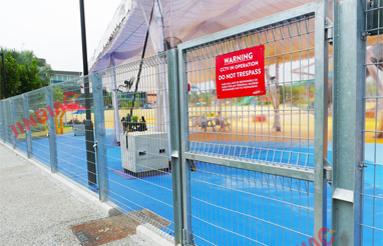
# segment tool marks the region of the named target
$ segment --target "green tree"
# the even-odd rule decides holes
[[[55,86],[53,90],[53,97],[54,101],[63,102],[64,93],[62,89],[59,87]]]
[[[23,51],[19,52],[14,50],[2,50],[5,54],[5,63],[6,83],[5,87],[8,97],[14,96],[20,94],[43,87],[48,85],[50,77],[52,73],[51,67],[42,59],[37,58],[31,51]],[[0,65],[0,71],[1,81],[3,81],[2,75],[2,71],[3,67]]]
[[[104,104],[106,107],[111,107],[112,105],[112,93],[107,91],[107,89],[105,88],[103,88],[103,92]]]
[[[5,53],[5,60],[4,58],[5,64],[6,79],[5,90],[8,97],[18,94],[18,89],[21,86],[20,77],[18,70],[18,65],[16,59],[9,53]],[[0,76],[4,75],[3,74],[3,66],[0,66],[1,71],[0,72]],[[2,83],[4,81],[2,77],[1,78]]]

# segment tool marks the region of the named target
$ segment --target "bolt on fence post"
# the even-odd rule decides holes
[[[15,104],[13,100],[14,99],[10,99],[10,114],[11,124],[15,124],[15,121],[14,112],[16,112]],[[12,143],[14,150],[16,147],[16,135],[12,134]]]
[[[107,201],[108,183],[107,162],[106,158],[105,139],[105,132],[104,105],[102,85],[102,80],[101,76],[97,73],[92,73],[90,78],[91,80],[93,92],[94,108],[95,132],[95,142],[94,149],[95,147],[96,160],[97,176],[99,187],[99,199],[103,202]]]
[[[48,128],[49,144],[50,158],[50,162],[51,172],[53,173],[57,172],[57,161],[58,163],[57,156],[57,144],[56,133],[56,129],[54,121],[54,116],[47,114],[49,115],[48,120]],[[51,108],[49,109],[54,110],[54,97],[53,99],[54,91],[54,87],[52,86],[48,86],[45,91],[46,95],[46,104]]]
[[[168,51],[167,56],[168,72],[169,104],[170,129],[169,130],[170,137],[171,155],[171,160],[173,199],[174,220],[175,228],[175,243],[178,244],[182,243],[182,233],[183,229],[182,222],[182,202],[181,169],[181,163],[182,153],[180,147],[181,146],[180,139],[180,119],[179,96],[178,97],[179,89],[177,53],[176,48]]]
[[[25,130],[26,141],[27,155],[28,158],[31,158],[32,154],[32,142],[31,129],[26,127]],[[22,95],[23,103],[23,114],[25,119],[29,119],[29,98],[27,93],[25,93]]]

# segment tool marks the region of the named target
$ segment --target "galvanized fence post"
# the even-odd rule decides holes
[[[29,128],[25,128],[26,141],[27,155],[28,158],[31,158],[32,154],[32,142],[31,129]],[[29,98],[27,93],[25,93],[22,95],[23,101],[23,114],[25,119],[29,119]]]
[[[168,71],[169,104],[170,129],[169,130],[170,137],[171,155],[171,162],[173,193],[173,207],[174,213],[175,235],[175,240],[176,244],[182,243],[182,228],[183,230],[182,221],[183,216],[182,203],[182,195],[181,164],[182,152],[180,146],[181,146],[180,137],[180,121],[179,94],[178,66],[177,57],[177,49],[173,49],[168,51],[167,57]]]
[[[111,82],[112,88],[112,104],[114,109],[118,109],[119,107],[119,102],[117,89],[117,77],[116,68],[113,61],[112,76],[112,84]],[[120,126],[120,122],[115,119],[119,119],[119,114],[118,110],[114,110],[114,127],[115,141],[118,143],[120,143],[120,133],[121,131]]]
[[[53,173],[57,172],[57,161],[58,163],[57,156],[57,144],[56,133],[56,129],[54,121],[54,117],[50,116],[48,118],[48,130],[49,142],[50,160],[50,164],[51,170]],[[46,95],[46,104],[52,109],[50,110],[54,110],[54,99],[53,97],[54,93],[54,89],[52,86],[48,86],[45,91]]]
[[[318,2],[318,7],[315,18],[315,139],[314,143],[315,173],[315,178],[314,185],[315,189],[314,196],[314,236],[319,242],[326,236],[322,228],[327,228],[327,181],[325,175],[324,169],[327,164],[328,142],[327,132],[328,112],[328,100],[327,96],[328,78],[328,46],[326,38],[326,23],[327,1],[323,0]]]
[[[180,142],[180,153],[186,153],[189,149],[189,115],[188,94],[188,87],[186,75],[185,60],[185,53],[182,49],[178,54],[178,60],[179,88],[179,115],[180,128],[179,132]],[[182,233],[183,238],[182,240],[184,245],[192,245],[194,240],[193,241],[193,236],[191,220],[192,213],[191,208],[190,172],[192,163],[192,161],[187,159],[184,155],[181,155],[181,176],[182,196],[183,234]]]
[[[10,114],[11,124],[14,125],[15,123],[14,111],[15,113],[16,111],[15,105],[13,99],[10,99]],[[15,150],[16,147],[16,135],[14,134],[12,134],[12,145]]]
[[[0,107],[1,113],[2,127],[1,132],[2,130],[2,140],[4,144],[6,141],[6,129],[5,116],[6,118],[5,111],[5,104],[4,99],[2,102],[1,100]]]
[[[335,245],[361,245],[362,234],[361,230],[362,208],[361,200],[362,186],[364,144],[364,138],[362,130],[364,125],[364,108],[363,99],[365,88],[365,67],[364,67],[366,43],[363,37],[364,25],[364,18],[363,1],[347,0],[341,1],[334,1],[335,6],[334,23],[334,115],[334,138],[333,179],[332,214],[333,228],[335,231]]]
[[[9,108],[9,104],[8,100],[4,100],[6,101],[3,101],[3,105],[4,121],[4,143],[9,143],[9,135],[8,131],[9,131],[8,113],[7,113]]]
[[[97,175],[99,187],[99,199],[103,202],[107,201],[108,195],[108,175],[106,155],[105,140],[105,130],[104,107],[104,102],[102,84],[102,80],[101,76],[97,73],[93,73],[90,78],[92,83],[94,106],[95,133],[95,143],[94,147],[96,154],[96,161]]]

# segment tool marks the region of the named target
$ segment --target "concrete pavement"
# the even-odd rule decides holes
[[[0,145],[0,245],[5,245],[9,246],[14,245],[18,246],[33,245],[80,245],[79,241],[71,231],[70,226],[101,218],[108,216],[108,212],[105,207],[100,202],[89,199],[74,189],[65,185],[40,168],[21,157],[1,144]],[[122,240],[112,242],[108,245],[155,245],[152,241],[139,235],[134,235]]]

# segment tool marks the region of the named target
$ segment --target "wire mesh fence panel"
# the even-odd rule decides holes
[[[93,191],[97,191],[96,169],[93,135],[93,130],[86,127],[86,111],[89,110],[93,127],[93,101],[91,91],[86,94],[86,89],[91,87],[91,82],[87,85],[88,77],[84,77],[79,79],[51,85],[51,90],[53,95],[54,113],[54,122],[56,134],[57,154],[57,170],[77,182]],[[85,137],[88,132],[91,138]],[[89,105],[86,104],[88,99]]]
[[[302,167],[313,167],[314,105],[315,86],[314,81],[314,17],[305,17],[299,19],[237,36],[226,40],[205,45],[187,51],[186,60],[187,80],[192,88],[189,94],[189,119],[190,147],[192,151],[218,156],[249,160],[258,160],[285,165],[290,165]],[[215,84],[216,72],[215,59],[219,55],[264,44],[265,50],[265,61],[267,94],[263,96],[254,96],[225,99],[217,99]]]
[[[11,101],[9,98],[6,103],[6,107],[7,123],[8,127],[7,132],[7,140],[9,144],[13,144],[15,135],[12,130],[10,126],[11,126],[12,118],[12,108]]]
[[[189,100],[189,131],[190,151],[209,155],[253,162],[260,161],[273,164],[309,168],[313,168],[314,162],[313,140],[314,136],[314,97],[315,93],[314,76],[314,16],[310,15],[281,23],[187,50],[185,63],[187,80],[190,85]],[[196,241],[200,244],[221,245],[225,242],[233,243],[241,241],[240,245],[277,245],[286,242],[299,243],[309,238],[313,231],[312,196],[312,183],[300,181],[237,169],[217,166],[209,163],[198,163],[191,168],[197,170],[191,174],[192,226]],[[240,97],[225,99],[217,99],[216,76],[216,56],[260,45],[264,45],[264,53],[266,88],[267,93],[263,96]],[[197,189],[198,184],[204,188]]]
[[[191,224],[194,240],[197,245],[290,245],[312,243],[314,228],[314,182],[248,170],[253,165],[265,164],[271,167],[291,167],[297,170],[308,170],[312,173],[314,168],[315,92],[315,14],[311,13],[230,36],[219,40],[184,48],[181,62],[185,72],[183,83],[187,83],[188,123],[188,144],[186,148],[192,161],[190,165],[190,182]],[[223,55],[233,60],[223,60],[234,73],[226,74],[224,79],[233,79],[234,83],[238,83],[240,77],[246,77],[241,69],[254,66],[251,62],[246,62],[246,57],[239,55],[247,49],[264,49],[263,57],[258,60],[264,62],[266,95],[252,96],[234,96],[222,97],[222,91],[230,91],[234,90],[230,84],[217,88],[224,66],[218,67],[219,59]],[[216,163],[195,161],[199,158],[218,161]]]
[[[365,121],[364,134],[365,138],[364,151],[365,166],[364,171],[363,191],[362,195],[363,211],[362,232],[364,245],[383,245],[383,107],[383,81],[382,77],[383,63],[383,0],[372,1],[366,0],[365,3],[365,30],[368,35],[367,40],[367,45],[365,67],[366,76],[364,106],[365,104]]]
[[[312,182],[264,174],[252,171],[215,165],[210,163],[195,162],[196,172],[191,173],[191,197],[193,234],[196,245],[300,245],[308,242],[312,235],[313,227],[313,207],[314,187]]]
[[[10,127],[11,114],[10,103],[9,99],[7,100],[3,100],[3,105],[4,123],[4,127],[5,127],[4,131],[5,135],[4,138],[6,143],[11,144],[12,138],[12,131]]]
[[[2,139],[5,144],[7,140],[7,133],[8,129],[7,122],[7,115],[6,104],[6,100],[2,100],[1,103],[2,122]]]
[[[106,137],[105,141],[108,179],[108,199],[117,205],[130,216],[142,223],[148,223],[160,229],[166,235],[174,235],[172,183],[171,170],[169,164],[170,153],[169,144],[168,95],[166,53],[140,60],[130,61],[122,65],[101,72],[102,78],[103,96]]]
[[[15,126],[19,133],[16,137],[15,135],[16,142],[15,147],[25,153],[27,153],[27,149],[26,132],[25,126],[21,125],[21,126],[18,124],[23,124],[24,120],[24,105],[23,98],[22,96],[18,96],[13,98],[12,98],[14,106],[13,107],[13,121],[11,124]]]
[[[26,93],[28,94],[28,103],[29,107],[28,112],[29,116],[24,123],[25,126],[29,124],[31,134],[32,150],[32,157],[36,159],[44,164],[48,166],[50,165],[50,156],[48,136],[48,128],[47,121],[48,113],[47,108],[46,91],[46,87]]]

